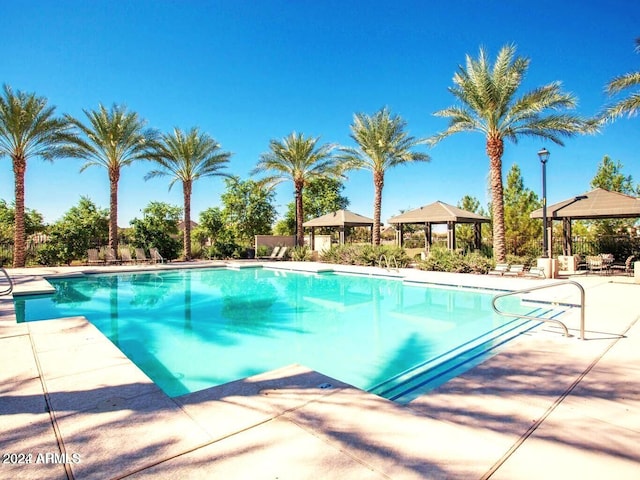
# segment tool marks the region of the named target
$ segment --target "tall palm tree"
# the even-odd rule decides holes
[[[32,157],[40,157],[47,160],[63,157],[77,156],[78,152],[75,146],[77,138],[70,129],[71,125],[66,119],[55,117],[55,107],[47,105],[47,99],[34,94],[19,91],[15,92],[5,83],[0,100],[0,157],[6,155],[12,159],[15,181],[15,209],[14,252],[13,267],[24,267],[26,262],[25,205],[25,175],[28,159]]]
[[[100,104],[98,110],[91,111],[83,110],[89,122],[85,124],[72,117],[67,116],[68,120],[75,125],[87,139],[81,144],[82,155],[88,161],[81,167],[81,172],[91,166],[100,166],[107,169],[110,185],[109,247],[117,249],[117,234],[118,184],[122,168],[140,160],[151,159],[153,150],[156,145],[157,132],[151,129],[145,129],[146,122],[139,117],[136,112],[128,112],[125,106],[114,105],[108,110]]]
[[[263,179],[264,183],[274,185],[283,181],[292,180],[294,185],[296,208],[296,245],[304,245],[303,219],[304,217],[302,195],[305,184],[310,181],[317,178],[335,178],[341,176],[339,164],[332,155],[334,145],[327,144],[318,146],[319,137],[311,137],[305,138],[304,134],[293,133],[281,140],[270,140],[270,151],[262,154],[256,167],[251,173],[252,175],[268,171],[276,173]]]
[[[436,116],[449,118],[449,128],[429,139],[433,145],[444,138],[460,132],[477,131],[486,136],[486,150],[490,165],[490,186],[492,194],[494,258],[503,263],[506,259],[502,168],[502,160],[505,138],[516,143],[520,137],[537,137],[550,140],[559,145],[564,145],[560,137],[570,137],[579,133],[590,133],[598,130],[595,122],[585,120],[578,116],[561,112],[576,107],[575,96],[561,91],[559,81],[545,85],[516,98],[516,93],[529,66],[529,58],[515,57],[516,47],[508,44],[500,50],[494,64],[490,64],[486,51],[481,48],[478,60],[466,55],[466,67],[460,66],[453,78],[454,86],[448,89],[462,105],[450,107],[435,113]],[[542,115],[549,110],[553,113]]]
[[[200,132],[197,128],[193,128],[186,133],[176,127],[172,134],[165,134],[161,136],[161,142],[155,151],[153,159],[159,164],[160,169],[153,170],[145,176],[145,180],[155,177],[168,175],[172,177],[169,187],[170,190],[176,181],[182,182],[184,203],[184,230],[183,234],[184,256],[186,260],[191,260],[191,198],[193,186],[193,182],[203,177],[216,176],[231,177],[222,171],[226,166],[232,153],[220,151],[220,144],[207,134]]]
[[[425,162],[431,160],[427,154],[412,150],[417,146],[426,143],[424,139],[417,139],[405,133],[406,123],[400,116],[391,114],[386,106],[371,116],[364,114],[355,114],[353,123],[351,127],[351,138],[358,144],[358,148],[342,147],[340,157],[347,169],[367,169],[372,171],[374,187],[374,211],[372,241],[374,245],[380,245],[381,207],[385,173],[390,168],[411,162]]]
[[[640,107],[640,92],[633,92],[627,97],[619,100],[611,105],[607,106],[601,116],[605,120],[614,120],[625,115],[631,117],[635,115]],[[614,78],[605,86],[606,90],[609,95],[615,95],[630,88],[640,86],[640,71],[635,71]],[[640,53],[640,37],[635,40],[636,46],[636,52]]]

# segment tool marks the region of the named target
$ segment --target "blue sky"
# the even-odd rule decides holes
[[[86,120],[82,110],[124,103],[160,131],[197,126],[220,142],[223,149],[234,153],[227,171],[246,179],[271,138],[281,138],[293,131],[320,137],[322,142],[352,145],[348,130],[355,112],[373,113],[385,105],[408,121],[408,132],[417,137],[427,137],[446,128],[446,120],[432,116],[433,112],[456,103],[447,89],[466,54],[476,56],[480,46],[486,47],[493,58],[502,45],[516,43],[519,54],[532,60],[521,92],[558,80],[579,99],[578,114],[592,116],[608,101],[603,87],[612,77],[640,69],[640,55],[634,52],[634,39],[640,35],[640,3],[624,0],[594,1],[394,1],[231,1],[0,1],[3,20],[0,48],[0,82],[47,98],[58,110]],[[504,176],[513,163],[520,165],[526,186],[539,193],[541,177],[537,151],[544,146],[551,152],[547,173],[549,204],[589,190],[589,184],[604,154],[624,163],[624,171],[640,183],[640,118],[621,119],[595,136],[570,138],[563,147],[532,138],[506,144],[503,160]],[[383,223],[401,209],[414,208],[439,200],[455,205],[466,193],[486,204],[488,164],[482,134],[466,133],[452,136],[428,151],[433,161],[395,168],[387,173],[382,208]],[[36,158],[29,160],[26,178],[26,205],[43,213],[46,222],[54,222],[85,194],[102,207],[108,207],[108,182],[106,170],[94,166],[80,173],[81,159],[61,159],[51,164]],[[182,206],[181,190],[177,184],[169,193],[167,178],[142,179],[153,165],[142,163],[123,169],[119,189],[119,225],[126,226],[152,199]],[[352,210],[371,217],[373,193],[371,172],[350,172],[345,191]],[[194,184],[192,217],[207,207],[219,205],[224,186],[221,179],[207,177]],[[0,159],[0,198],[13,201],[13,173],[7,157]],[[293,196],[292,184],[283,183],[276,192],[280,213]]]

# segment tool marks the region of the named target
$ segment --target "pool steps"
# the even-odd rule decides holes
[[[457,347],[446,353],[421,364],[415,366],[375,386],[367,391],[393,401],[404,404],[435,388],[478,365],[496,353],[496,349],[518,336],[534,328],[542,323],[526,319],[516,318],[511,321],[464,344]],[[542,318],[558,318],[567,312],[568,307],[547,304],[538,306],[526,314]]]

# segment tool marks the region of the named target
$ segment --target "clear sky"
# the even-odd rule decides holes
[[[594,116],[608,100],[603,86],[615,76],[640,69],[640,55],[634,52],[634,39],[640,36],[640,2],[626,0],[394,1],[360,0],[263,0],[257,1],[77,0],[18,1],[0,0],[2,31],[0,43],[0,82],[47,98],[58,110],[86,121],[83,110],[123,103],[147,120],[149,126],[167,132],[176,126],[186,130],[196,125],[220,142],[224,150],[234,152],[227,171],[246,179],[271,138],[281,138],[294,131],[321,138],[322,142],[352,145],[348,130],[355,112],[372,114],[385,105],[408,121],[408,132],[417,137],[427,137],[446,128],[446,119],[434,117],[433,112],[456,103],[448,90],[454,73],[468,53],[476,57],[480,45],[487,48],[492,58],[505,43],[517,44],[518,53],[532,60],[521,92],[558,80],[579,99],[578,114]],[[596,136],[569,138],[563,148],[541,140],[526,139],[506,145],[503,161],[504,177],[514,161],[521,167],[525,185],[540,194],[541,172],[536,152],[544,146],[552,153],[547,168],[549,204],[586,191],[601,159],[606,154],[624,164],[624,171],[640,183],[640,118],[618,120]],[[464,133],[450,137],[428,151],[433,161],[394,168],[387,173],[382,206],[383,223],[401,209],[414,208],[440,200],[454,205],[467,193],[486,205],[488,162],[481,133]],[[84,195],[107,209],[109,190],[107,172],[96,166],[79,173],[81,159],[60,159],[51,164],[36,158],[29,160],[26,177],[26,205],[43,213],[46,222],[54,222]],[[119,189],[119,225],[126,226],[152,199],[182,206],[180,185],[168,192],[168,178],[142,180],[152,165],[142,163],[123,169]],[[372,217],[373,185],[370,171],[350,172],[345,191],[352,211]],[[223,181],[215,178],[198,180],[193,189],[192,218],[207,207],[220,205]],[[13,201],[13,175],[9,158],[0,158],[0,198]],[[277,205],[281,214],[293,196],[293,185],[284,182],[277,190]]]

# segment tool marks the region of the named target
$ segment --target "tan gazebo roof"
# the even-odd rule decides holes
[[[315,218],[303,223],[303,227],[328,227],[361,226],[373,226],[373,219],[366,217],[360,215],[347,210],[339,210],[334,212]]]
[[[547,207],[547,218],[556,219],[568,218],[575,219],[628,218],[640,217],[640,198],[638,198],[620,193],[598,188],[597,189],[561,202],[551,205]],[[533,211],[530,215],[531,218],[542,218],[543,214],[542,208]]]
[[[466,211],[459,208],[440,201],[403,213],[388,220],[388,223],[396,224],[417,223],[445,223],[449,222],[464,223],[489,223],[489,219],[475,213]]]

